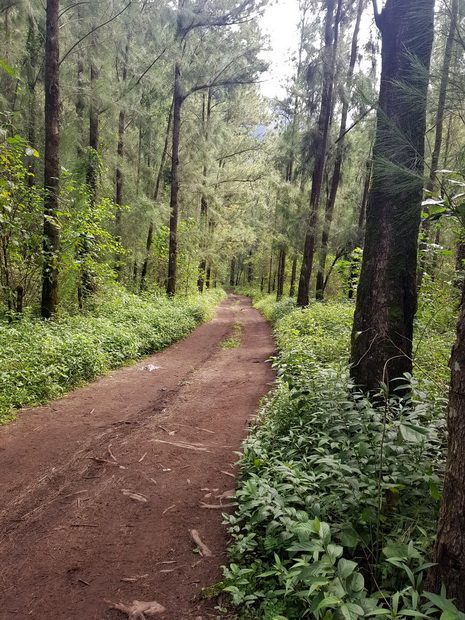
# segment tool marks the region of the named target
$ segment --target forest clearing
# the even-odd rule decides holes
[[[0,617],[45,620],[164,619],[293,620],[356,620],[366,618],[465,620],[465,96],[465,0],[99,0],[0,0],[0,462],[1,466]]]

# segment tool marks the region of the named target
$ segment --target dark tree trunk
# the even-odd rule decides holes
[[[290,297],[294,297],[295,293],[295,286],[297,270],[297,255],[294,255],[293,262],[292,260],[291,276],[291,280],[290,284],[289,295]]]
[[[247,280],[249,284],[252,283],[253,279],[253,262],[252,257],[253,259],[253,254],[252,250],[249,250],[248,256],[247,273]]]
[[[155,203],[158,203],[161,187],[161,181],[163,177],[164,168],[168,151],[169,141],[171,130],[173,111],[173,104],[172,102],[169,113],[165,137],[164,146],[158,171],[153,198]],[[142,268],[141,275],[140,288],[141,292],[145,289],[151,248],[153,241],[154,222],[151,219],[149,226],[146,244],[146,254]]]
[[[378,390],[381,380],[393,388],[391,381],[412,370],[412,347],[413,321],[417,303],[416,284],[417,241],[419,228],[423,181],[425,120],[428,73],[433,35],[433,14],[434,0],[387,0],[384,10],[376,18],[383,41],[381,85],[374,156],[372,185],[368,201],[365,243],[352,338],[352,375],[356,384],[371,392]]]
[[[124,153],[124,143],[126,124],[126,113],[124,108],[120,108],[118,124],[117,161],[115,175],[115,204],[117,205],[116,218],[116,237],[120,244],[122,241],[122,209],[124,198],[124,175],[123,171]],[[122,63],[121,76],[118,75],[118,58],[117,61],[117,73],[119,80],[122,84],[123,88],[127,80],[127,73],[129,53],[130,37],[129,35],[122,55]],[[119,280],[121,276],[122,258],[122,254],[116,255],[116,270]]]
[[[86,182],[89,192],[89,201],[92,206],[95,206],[97,199],[99,166],[98,159],[100,134],[99,133],[99,120],[100,114],[98,101],[96,84],[100,73],[94,61],[97,52],[98,44],[97,35],[93,34],[91,42],[90,53],[91,57],[90,68],[91,100],[89,111],[89,147],[87,155],[86,170]],[[89,254],[89,240],[85,234],[81,234],[79,239],[77,251],[80,264],[80,270],[77,294],[78,298],[78,305],[81,311],[84,307],[84,303],[93,291],[93,283],[94,275],[89,268],[87,261]],[[83,104],[78,100],[76,107],[77,112],[83,111]]]
[[[206,288],[209,289],[211,285],[211,268],[212,267],[208,266],[206,272]]]
[[[341,177],[342,166],[344,157],[344,140],[346,132],[347,121],[349,106],[349,93],[345,93],[343,99],[339,135],[337,143],[335,160],[329,197],[326,202],[325,215],[323,226],[318,269],[316,281],[316,299],[321,300],[324,298],[325,280],[326,261],[328,253],[330,232],[334,214],[336,199]],[[358,39],[361,19],[364,7],[365,0],[359,0],[351,47],[351,53],[346,81],[349,89],[351,85],[358,53]]]
[[[276,296],[278,302],[282,299],[284,288],[285,271],[286,257],[286,252],[284,248],[281,248],[279,254],[278,262],[277,283],[277,294]]]
[[[208,225],[208,204],[206,196],[207,180],[207,175],[208,171],[206,162],[204,163],[203,170],[203,184],[200,209],[200,223],[201,251],[203,255],[198,268],[198,277],[197,286],[199,291],[203,292],[205,276],[206,259],[205,255],[207,243]],[[203,94],[202,109],[202,120],[206,146],[208,149],[209,135],[209,125],[211,114],[212,94],[212,90],[208,88],[208,92]],[[206,152],[203,156],[206,157]]]
[[[60,110],[59,65],[59,0],[47,0],[46,11],[45,71],[44,83],[45,89],[45,142],[44,165],[44,224],[42,284],[41,313],[43,318],[49,318],[57,312],[58,306],[58,280],[59,272],[58,268],[60,235],[57,220],[57,213],[59,209],[59,177],[60,173],[59,154],[60,130],[59,124]]]
[[[328,0],[325,27],[325,48],[321,105],[318,122],[317,135],[315,142],[315,159],[313,171],[309,213],[307,221],[302,265],[300,274],[297,301],[298,305],[302,307],[307,306],[309,302],[310,282],[312,271],[315,246],[315,239],[319,208],[327,155],[328,138],[331,121],[334,81],[336,66],[336,53],[342,0]]]
[[[236,259],[234,256],[231,260],[230,267],[230,286],[234,287],[235,286],[236,270]]]
[[[181,110],[183,99],[181,84],[181,72],[179,62],[175,64],[174,80],[173,113],[172,161],[171,172],[170,222],[168,275],[167,286],[167,294],[173,296],[176,291],[177,244],[178,206],[179,184],[179,154],[180,138],[181,116]]]
[[[465,284],[464,282],[460,315],[457,327],[457,337],[450,360],[451,377],[448,412],[448,433],[447,462],[440,514],[435,545],[433,551],[433,561],[437,564],[430,569],[426,585],[427,589],[439,592],[443,583],[446,587],[447,597],[455,599],[454,603],[460,611],[465,612],[465,433]]]
[[[198,267],[198,274],[197,287],[200,293],[203,293],[205,283],[206,271],[206,260],[202,259]]]
[[[273,254],[271,254],[269,263],[268,280],[267,293],[270,294],[272,290],[272,286],[273,268]]]

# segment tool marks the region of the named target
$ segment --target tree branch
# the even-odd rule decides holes
[[[335,144],[337,144],[359,123],[372,111],[375,109],[375,106],[371,106],[368,110],[363,113],[350,127],[339,136],[335,142]]]
[[[379,11],[377,1],[379,0],[372,0],[375,22],[378,28],[381,30],[381,15]]]
[[[95,32],[101,28],[115,20],[118,17],[131,5],[133,0],[130,0],[126,6],[120,11],[105,22],[97,26],[90,31],[80,39],[73,45],[71,47],[62,58],[59,63],[60,66],[64,61],[71,53],[82,41]]]

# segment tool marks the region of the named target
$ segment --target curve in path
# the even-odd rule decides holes
[[[274,346],[269,326],[245,297],[232,295],[219,306],[215,320],[199,327],[188,338],[163,352],[99,380],[50,405],[21,412],[16,422],[0,429],[0,533],[0,618],[46,620],[117,620],[126,614],[110,607],[118,602],[130,607],[133,600],[158,602],[166,610],[155,615],[162,620],[205,619],[215,617],[214,602],[200,598],[201,589],[221,580],[220,566],[225,563],[226,532],[221,524],[234,483],[236,454],[259,400],[270,388],[275,377],[268,361]],[[240,332],[240,346],[223,350],[219,345]]]

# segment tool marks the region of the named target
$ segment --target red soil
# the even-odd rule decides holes
[[[216,601],[201,599],[201,589],[222,580],[220,566],[226,562],[227,537],[222,520],[234,482],[236,454],[259,400],[272,386],[274,377],[268,359],[274,348],[269,326],[245,297],[231,296],[219,306],[215,320],[201,326],[186,339],[163,352],[103,378],[45,407],[21,411],[16,422],[0,429],[0,533],[0,619],[67,620],[118,620],[129,616],[111,607],[118,602],[130,607],[134,601],[155,601],[166,609],[154,615],[161,620],[207,619],[217,617]],[[238,332],[235,323],[242,326],[241,346],[224,350],[217,346]],[[206,544],[203,557],[197,550]]]

